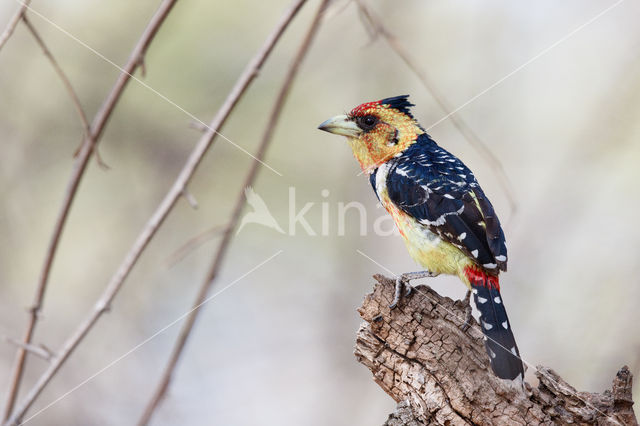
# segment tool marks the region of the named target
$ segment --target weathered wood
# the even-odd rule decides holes
[[[372,294],[367,295],[359,312],[364,321],[357,334],[355,353],[357,359],[371,370],[375,380],[399,405],[384,425],[390,426],[409,425],[414,426],[432,424],[440,425],[563,424],[638,425],[632,407],[632,375],[626,366],[619,371],[613,381],[612,389],[601,393],[578,392],[549,368],[538,366],[535,374],[539,381],[538,387],[499,379],[491,371],[484,347],[482,332],[475,321],[466,333],[459,329],[465,318],[463,302],[441,296],[427,286],[420,286],[393,311],[388,308],[394,293],[394,280],[376,274],[377,283]]]

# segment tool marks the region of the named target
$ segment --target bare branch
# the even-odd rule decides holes
[[[11,19],[0,37],[0,50],[4,46],[11,36],[20,20],[23,16],[31,0],[23,0],[20,7]]]
[[[190,193],[186,187],[183,191],[183,194],[182,194],[189,204],[194,210],[198,209],[199,207],[197,200],[193,195],[191,192]]]
[[[175,370],[194,325],[203,304],[214,283],[225,256],[246,201],[244,194],[244,189],[253,185],[267,149],[271,142],[274,130],[278,122],[284,105],[299,68],[317,32],[324,12],[330,0],[323,0],[291,64],[274,104],[259,146],[249,171],[240,190],[222,239],[219,244],[210,269],[201,286],[192,307],[192,311],[186,320],[177,339],[170,357],[154,393],[144,411],[138,423],[139,426],[147,425],[165,395]]]
[[[499,379],[492,371],[484,348],[483,335],[476,321],[465,333],[460,327],[465,317],[465,304],[440,295],[427,286],[418,286],[409,298],[393,311],[388,307],[394,295],[395,280],[376,275],[377,283],[372,293],[367,295],[359,312],[364,321],[358,331],[355,350],[357,360],[371,370],[376,383],[398,403],[404,402],[385,424],[390,425],[404,425],[539,424],[549,425],[564,424],[637,425],[633,410],[631,373],[626,366],[620,369],[613,381],[612,389],[601,394],[577,391],[549,368],[539,366],[534,369],[540,384],[535,388],[526,383]],[[405,418],[401,424],[398,418]]]
[[[271,34],[267,38],[261,48],[247,66],[232,89],[227,98],[210,124],[208,130],[200,139],[173,185],[148,221],[97,301],[93,309],[64,343],[49,366],[22,400],[6,424],[16,426],[36,399],[99,319],[108,309],[138,259],[170,212],[194,174],[197,167],[235,105],[253,80],[285,30],[306,0],[295,0]],[[155,14],[130,57],[128,62],[92,125],[92,134],[97,142],[119,97],[136,67],[140,64],[148,45],[173,6],[176,0],[165,0]],[[65,204],[63,211],[67,211],[94,146],[92,142],[87,140],[82,146],[76,164]]]
[[[43,344],[36,345],[29,343],[22,342],[14,338],[6,336],[3,336],[3,340],[16,346],[37,356],[45,360],[50,361],[53,355],[51,351]]]
[[[80,101],[75,91],[68,78],[49,49],[48,48],[26,14],[23,14],[23,21],[29,30],[58,75],[62,81],[72,101],[83,127],[86,136],[91,134],[90,125],[87,118]]]
[[[226,226],[220,225],[208,229],[189,239],[174,252],[169,256],[166,262],[168,267],[172,267],[183,259],[196,248],[213,238],[224,233]]]
[[[37,322],[42,303],[49,274],[62,230],[63,222],[58,221],[46,255],[44,264],[30,311],[30,315],[23,339],[23,344],[19,345],[20,349],[17,353],[3,418],[5,420],[9,417],[17,396],[22,378],[26,361],[26,349],[30,344],[35,326]],[[20,14],[24,23],[40,47],[64,85],[70,97],[82,124],[85,138],[92,138],[90,126],[79,99],[68,78],[44,42],[24,11]],[[28,2],[22,6],[27,7]],[[99,159],[99,164],[103,163]]]
[[[24,23],[27,27],[49,61],[65,87],[71,99],[83,127],[83,139],[91,136],[91,132],[90,125],[87,118],[78,96],[73,87],[69,79],[62,69],[53,55],[44,42],[44,41],[31,22],[26,13],[24,13],[22,18]],[[98,165],[104,169],[108,169],[109,168],[102,160],[96,147],[95,153]],[[79,146],[74,155],[74,158],[79,153],[80,148]]]
[[[362,16],[366,23],[365,28],[372,37],[378,34],[382,35],[389,45],[419,79],[432,96],[441,109],[448,115],[454,109],[421,68],[402,44],[384,25],[379,17],[361,0],[356,0]],[[487,162],[496,174],[509,202],[511,210],[511,217],[515,216],[517,209],[517,205],[512,184],[507,176],[501,163],[488,146],[458,114],[450,114],[449,118],[454,126]]]
[[[119,77],[96,116],[91,126],[86,126],[88,122],[77,97],[68,80],[46,47],[29,21],[24,20],[28,27],[49,58],[70,92],[83,122],[86,127],[84,141],[76,158],[74,166],[54,228],[36,290],[23,342],[27,343],[31,341],[33,334],[43,302],[51,269],[68,214],[91,156],[106,124],[128,81],[135,70],[154,36],[177,0],[165,0],[151,20],[134,49],[128,61]],[[8,423],[14,423],[22,417],[39,392],[33,395],[32,400],[26,399],[24,404],[11,416],[22,378],[27,352],[20,348],[17,353],[3,419],[13,419]],[[53,360],[60,359],[57,355]]]

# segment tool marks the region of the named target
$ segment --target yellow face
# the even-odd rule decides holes
[[[347,115],[334,116],[320,125],[319,129],[332,133],[346,136],[356,158],[360,164],[363,171],[370,173],[385,162],[414,142],[420,134],[424,133],[415,120],[409,115],[379,101],[362,104],[355,108]]]

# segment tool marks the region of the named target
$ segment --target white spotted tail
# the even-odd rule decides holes
[[[467,273],[472,289],[476,306],[480,313],[480,324],[485,337],[485,345],[492,369],[497,376],[503,379],[513,380],[524,377],[524,369],[507,314],[500,292],[497,276],[489,275],[483,271],[469,268]]]

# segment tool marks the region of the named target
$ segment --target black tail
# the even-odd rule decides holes
[[[468,268],[467,275],[473,290],[475,304],[480,312],[480,322],[482,330],[485,335],[485,345],[493,371],[499,378],[512,380],[524,377],[524,369],[515,340],[499,290],[498,277],[489,275],[476,269]]]

